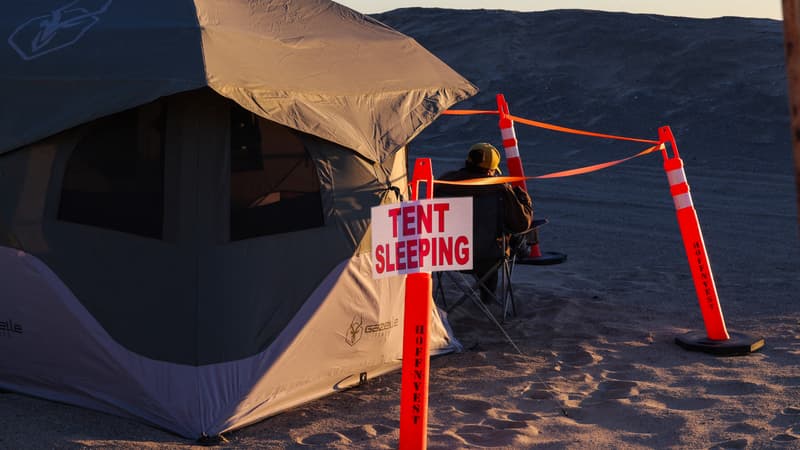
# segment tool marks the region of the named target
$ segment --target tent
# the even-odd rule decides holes
[[[0,18],[0,34],[8,39],[0,48],[0,378],[1,388],[136,418],[190,438],[220,434],[400,367],[403,278],[372,280],[369,250],[369,208],[396,201],[406,193],[406,144],[449,106],[476,93],[473,86],[411,39],[363,15],[326,0],[186,0],[182,1],[34,0],[14,3]],[[436,313],[430,327],[433,351],[448,351],[457,345]]]

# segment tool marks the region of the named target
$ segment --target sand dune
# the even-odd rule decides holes
[[[703,325],[659,153],[652,154],[607,170],[577,177],[531,182],[537,215],[551,219],[541,232],[542,249],[568,253],[567,264],[544,267],[517,266],[514,274],[518,314],[503,325],[524,354],[517,354],[497,329],[470,304],[451,312],[451,324],[468,351],[433,359],[430,383],[429,447],[433,449],[479,448],[706,448],[725,449],[800,448],[800,255],[780,22],[740,18],[698,19],[577,11],[527,13],[404,8],[375,17],[410,35],[478,86],[482,93],[457,107],[493,109],[495,93],[504,93],[515,115],[575,128],[655,139],[658,126],[670,125],[674,131],[701,222],[728,329],[766,337],[766,347],[750,356],[721,358],[683,350],[672,342],[677,334],[703,329]],[[396,448],[399,434],[399,373],[368,381],[364,386],[310,403],[228,435],[229,448]],[[104,447],[140,448],[189,447],[192,443],[139,423],[77,408],[5,393],[0,398],[3,413],[0,448],[59,448]],[[617,159],[640,151],[644,145],[570,136],[517,125],[526,173],[534,175]],[[495,117],[442,117],[413,142],[412,157],[432,156],[436,174],[458,166],[472,141],[500,142]]]

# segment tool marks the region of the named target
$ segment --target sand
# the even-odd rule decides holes
[[[375,16],[410,35],[476,84],[482,93],[457,108],[494,109],[494,94],[504,92],[512,113],[526,118],[608,133],[655,139],[658,126],[670,125],[674,131],[702,227],[728,330],[765,337],[766,347],[748,356],[722,357],[687,351],[674,344],[674,337],[704,327],[659,153],[649,155],[603,171],[576,177],[531,182],[537,216],[551,220],[540,232],[542,250],[568,253],[566,264],[546,267],[518,266],[513,274],[518,313],[503,325],[523,354],[518,354],[492,323],[470,304],[451,312],[450,321],[466,352],[434,358],[430,378],[429,449],[477,448],[687,448],[691,449],[800,448],[800,254],[780,21],[733,18],[697,19],[574,11],[532,13],[406,9]],[[391,373],[356,388],[302,406],[227,435],[229,448],[271,448],[389,449],[398,447],[400,373]],[[135,421],[10,393],[1,393],[0,448],[191,448],[194,443]],[[526,173],[534,175],[622,158],[644,149],[643,144],[605,141],[516,126]],[[431,156],[436,174],[459,166],[470,143],[487,140],[500,145],[495,117],[442,117],[412,143],[410,157]]]

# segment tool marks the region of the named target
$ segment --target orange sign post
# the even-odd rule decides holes
[[[678,221],[705,326],[705,333],[691,332],[676,338],[676,343],[687,349],[722,355],[740,355],[756,351],[764,345],[764,338],[754,338],[738,333],[729,333],[725,324],[698,217],[694,207],[682,160],[679,155],[675,139],[669,126],[659,128],[659,138],[662,143],[671,145],[673,156],[669,157],[666,146],[662,147],[662,153],[664,160],[664,168],[669,182]]]
[[[415,273],[407,275],[406,282],[404,331],[403,338],[403,357],[400,414],[400,434],[399,449],[404,450],[426,449],[427,445],[427,421],[429,374],[429,326],[431,317],[430,300],[432,292],[432,282],[430,273]]]
[[[406,284],[404,314],[400,420],[400,432],[399,449],[404,450],[419,450],[427,448],[427,420],[430,352],[429,351],[429,329],[431,317],[432,281],[430,272],[419,272],[406,275]],[[419,200],[420,184],[424,182],[426,186],[426,198],[433,199],[433,176],[430,158],[421,158],[416,161],[411,182],[411,200]]]
[[[410,191],[410,201],[376,206],[371,209],[372,236],[373,278],[406,275],[404,309],[400,422],[400,449],[426,449],[429,370],[429,341],[432,310],[432,287],[431,272],[449,270],[470,270],[473,264],[472,219],[472,198],[449,198],[433,199],[433,179],[430,158],[421,158],[416,161]],[[423,182],[426,188],[424,196],[419,193]]]

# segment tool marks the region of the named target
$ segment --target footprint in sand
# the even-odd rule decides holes
[[[525,435],[538,434],[538,430],[526,424],[524,432],[511,428],[498,429],[492,426],[484,425],[467,425],[458,429],[455,434],[467,445],[471,447],[493,447],[508,448],[512,447],[516,439],[524,434]]]
[[[523,422],[532,421],[541,419],[540,415],[534,413],[522,412],[516,412],[514,413],[509,413],[507,416],[508,419],[512,421]]]
[[[484,422],[485,425],[492,427],[497,430],[520,429],[525,429],[530,428],[530,425],[524,421],[516,420],[507,420],[501,419],[487,418]]]
[[[709,394],[726,396],[725,395],[735,396],[758,393],[764,391],[764,386],[749,382],[737,380],[720,380],[708,384],[706,390]]]
[[[695,411],[710,408],[719,403],[719,400],[706,397],[694,397],[684,398],[676,396],[660,394],[655,394],[654,399],[664,404],[668,408],[672,410],[685,411]]]
[[[724,430],[727,432],[739,434],[754,435],[760,432],[763,429],[760,427],[746,422],[743,422],[732,425]]]
[[[456,399],[453,403],[453,409],[458,412],[469,415],[470,414],[485,415],[487,411],[493,407],[491,403],[482,400],[472,399]]]
[[[800,387],[800,376],[787,376],[785,377],[774,377],[775,383],[776,384],[787,387]]]
[[[800,407],[791,406],[784,409],[782,412],[785,415],[800,415]]]
[[[548,388],[530,388],[524,392],[528,398],[536,400],[546,400],[555,398],[556,394],[552,390]]]
[[[539,430],[530,423],[541,418],[536,414],[517,411],[511,411],[493,410],[491,404],[478,400],[464,399],[457,402],[455,410],[474,418],[474,422],[459,427],[453,432],[452,436],[470,447],[491,447],[512,448],[522,435],[528,436],[539,434]]]
[[[624,377],[630,380],[636,380],[643,381],[652,379],[654,375],[654,369],[640,367],[629,363],[611,362],[603,366],[605,373],[613,376]]]
[[[366,425],[358,427],[354,427],[344,432],[344,436],[352,442],[357,442],[372,439],[378,436],[390,433],[395,430],[391,427],[380,425]]]
[[[314,447],[335,444],[349,444],[352,442],[347,437],[339,433],[333,432],[331,433],[322,433],[309,436],[299,439],[300,444]]]
[[[638,387],[638,383],[633,381],[611,380],[602,382],[598,385],[598,389],[592,397],[596,400],[604,400],[628,398],[639,394]]]
[[[710,450],[730,450],[747,449],[751,442],[747,439],[743,438],[739,439],[731,440],[716,444],[708,449]]]
[[[792,434],[786,433],[782,433],[773,437],[772,440],[776,442],[792,442],[797,440],[798,438],[797,436]]]
[[[778,442],[788,442],[795,441],[800,439],[800,423],[791,426],[784,431],[784,432],[773,437],[772,440]],[[800,407],[795,406],[791,406],[782,410],[782,414],[786,416],[800,416]]]
[[[559,352],[558,358],[559,362],[571,367],[582,367],[594,363],[595,361],[594,355],[590,352],[582,349],[579,350]]]

